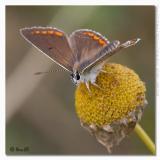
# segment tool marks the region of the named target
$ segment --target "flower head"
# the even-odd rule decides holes
[[[119,64],[106,64],[103,68],[104,72],[100,72],[96,80],[96,84],[101,88],[99,88],[91,84],[90,85],[91,94],[87,89],[84,83],[82,83],[78,86],[76,90],[75,97],[76,111],[80,119],[83,126],[91,131],[96,137],[100,143],[101,143],[110,151],[114,144],[118,144],[125,136],[127,134],[133,129],[136,123],[141,117],[143,109],[146,103],[145,94],[146,89],[144,83],[140,79],[138,75],[132,70],[126,67]]]

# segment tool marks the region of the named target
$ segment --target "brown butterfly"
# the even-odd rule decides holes
[[[32,27],[30,28],[24,28],[20,30],[21,34],[27,41],[33,45],[53,61],[68,71],[69,71],[72,79],[75,84],[79,84],[80,82],[84,82],[89,90],[89,80],[93,85],[98,86],[95,82],[98,74],[101,71],[104,64],[109,57],[123,48],[126,48],[136,44],[141,40],[138,38],[126,41],[126,42],[121,44],[118,40],[111,42],[104,37],[100,33],[87,29],[82,29],[74,31],[71,35],[67,36],[64,32],[56,28],[48,27]]]

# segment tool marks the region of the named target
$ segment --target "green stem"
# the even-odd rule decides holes
[[[155,145],[151,139],[148,135],[140,125],[140,124],[137,123],[134,130],[140,138],[151,152],[155,155],[156,153]]]

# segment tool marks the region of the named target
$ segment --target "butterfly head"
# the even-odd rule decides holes
[[[77,85],[78,84],[80,83],[81,76],[79,72],[77,71],[73,72],[71,75],[71,79],[73,83]]]

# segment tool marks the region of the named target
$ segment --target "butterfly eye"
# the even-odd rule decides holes
[[[78,72],[76,75],[76,79],[79,80],[80,80],[80,76]]]

